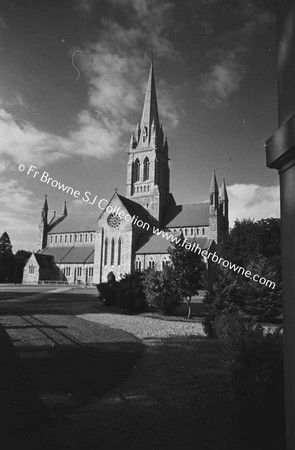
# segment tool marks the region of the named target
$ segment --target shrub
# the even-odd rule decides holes
[[[275,322],[282,311],[282,292],[279,272],[269,260],[259,254],[246,268],[253,274],[258,274],[277,284],[275,289],[261,284],[245,277],[230,270],[220,267],[216,268],[216,275],[214,281],[207,292],[203,303],[207,311],[208,315],[203,324],[210,332],[213,324],[209,325],[209,321],[213,322],[221,313],[241,313],[257,322],[261,322],[266,321]]]
[[[138,313],[147,310],[147,304],[144,291],[143,282],[143,274],[137,271],[131,274],[126,274],[116,285],[116,306],[129,310],[129,311]]]
[[[266,433],[270,437],[268,429],[273,428],[272,439],[282,439],[283,431],[283,356],[279,333],[264,332],[262,325],[245,319],[236,314],[224,314],[216,319],[214,325],[216,333],[222,345],[225,355],[224,365],[234,401],[238,408],[243,434],[245,438],[251,429],[253,435],[258,435],[265,440]]]
[[[244,312],[247,314],[252,316],[257,322],[268,321],[273,322],[282,312],[282,287],[280,279],[280,274],[277,268],[266,257],[260,256],[256,256],[246,268],[251,271],[252,274],[257,274],[261,275],[266,279],[275,283],[276,285],[274,289],[248,279],[243,280],[244,290],[247,300],[244,305]]]
[[[219,315],[223,313],[232,313],[240,311],[243,307],[244,298],[243,297],[243,292],[241,286],[241,281],[238,275],[227,269],[220,267],[216,267],[215,272],[215,278],[205,295],[203,302],[203,304],[207,312],[207,316],[202,321],[205,333],[211,337],[216,337],[214,322]]]
[[[180,299],[178,295],[174,292],[172,282],[173,271],[171,266],[165,266],[162,271],[148,270],[144,273],[144,290],[147,303],[150,309],[153,309],[167,315],[172,313],[176,306],[180,303]]]
[[[103,301],[106,305],[114,305],[116,302],[116,295],[117,297],[116,290],[116,283],[101,283],[97,285],[96,285],[98,292],[98,296],[99,300]]]

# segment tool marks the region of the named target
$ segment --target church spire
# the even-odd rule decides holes
[[[228,202],[228,197],[226,185],[224,177],[223,179],[223,184],[221,188],[220,195],[220,200],[226,202]]]
[[[149,141],[151,134],[151,130],[153,122],[156,132],[158,132],[160,128],[157,100],[155,82],[153,66],[153,61],[151,64],[147,86],[144,104],[140,126],[141,131],[144,137],[144,133],[145,129]]]
[[[48,209],[47,195],[45,195],[45,197],[43,207],[41,213],[41,215],[42,221],[47,223],[48,212],[49,208]]]
[[[210,189],[209,193],[211,194],[215,194],[219,192],[218,186],[216,178],[215,170],[214,168],[212,177],[211,182]]]
[[[209,194],[210,200],[210,214],[216,215],[219,205],[219,191],[215,173],[215,169],[213,172],[210,188]]]

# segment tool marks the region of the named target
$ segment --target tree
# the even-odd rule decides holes
[[[270,218],[257,221],[249,219],[244,219],[241,221],[235,221],[234,227],[219,246],[218,244],[217,253],[224,258],[243,267],[247,266],[258,254],[269,259],[279,268],[280,266],[280,242],[281,238],[280,219],[274,218]]]
[[[252,276],[256,274],[275,283],[275,289],[246,277],[219,266],[216,271],[216,277],[210,288],[206,294],[203,304],[207,310],[208,315],[202,324],[205,326],[207,334],[215,334],[212,324],[222,313],[237,313],[252,318],[255,322],[274,321],[282,312],[282,290],[279,270],[272,261],[263,256],[258,255],[246,266],[246,270],[251,271]]]
[[[182,240],[178,244],[174,243],[168,249],[172,264],[172,281],[171,281],[174,292],[179,296],[181,300],[186,302],[188,309],[188,318],[191,318],[191,299],[193,295],[198,295],[198,291],[201,287],[202,276],[205,269],[205,265],[201,257],[197,252],[193,252],[186,248],[188,244],[184,245],[185,240],[184,240],[182,235]]]
[[[253,275],[257,274],[264,277],[267,280],[273,281],[276,285],[274,289],[254,281],[245,278],[243,279],[242,288],[245,297],[244,308],[243,307],[244,312],[254,318],[256,322],[268,321],[268,320],[272,321],[278,317],[282,312],[282,284],[280,280],[280,274],[272,261],[263,256],[257,256],[247,267]]]
[[[165,265],[162,271],[158,271],[151,269],[149,269],[144,272],[144,276],[143,283],[145,296],[148,306],[153,308],[159,311],[164,314],[171,314],[176,306],[180,303],[180,299],[178,295],[174,292],[173,285],[173,267],[170,265]]]
[[[14,268],[14,260],[12,251],[12,247],[9,236],[6,231],[1,235],[0,242],[0,282],[9,282],[13,280]]]

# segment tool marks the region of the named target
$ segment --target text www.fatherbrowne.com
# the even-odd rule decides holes
[[[194,243],[188,242],[186,238],[182,239],[183,238],[174,235],[166,231],[153,227],[153,233],[159,235],[173,243],[179,244],[183,247],[190,251],[196,252],[209,260],[211,258],[212,262],[220,264],[224,267],[233,270],[233,271],[243,275],[247,278],[259,283],[260,284],[275,289],[276,285],[273,281],[268,280],[263,277],[261,277],[257,274],[252,275],[252,272],[249,270],[245,270],[245,268],[237,265],[217,255],[216,252],[209,252],[206,250],[202,250],[198,243]]]

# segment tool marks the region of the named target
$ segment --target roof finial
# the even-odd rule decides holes
[[[67,216],[67,210],[66,201],[64,201],[63,216]]]

